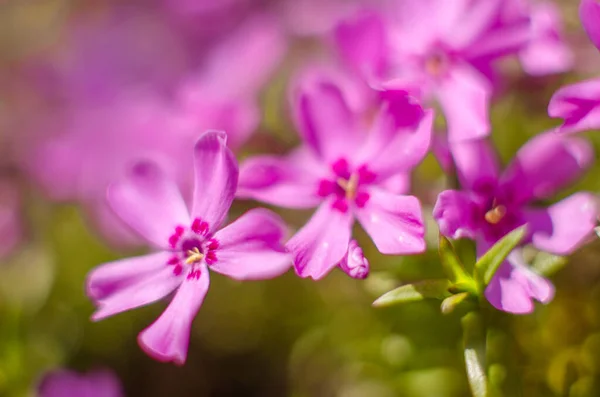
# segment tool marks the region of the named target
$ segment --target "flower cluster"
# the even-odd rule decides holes
[[[570,70],[574,58],[563,38],[559,14],[551,2],[527,0],[444,0],[330,1],[321,19],[297,23],[321,8],[319,0],[283,0],[279,2],[166,0],[142,17],[123,6],[99,20],[81,22],[60,58],[32,61],[31,79],[58,109],[30,130],[51,130],[23,149],[22,167],[57,201],[81,201],[108,240],[123,245],[146,244],[152,253],[102,264],[89,272],[85,292],[95,305],[94,321],[167,298],[171,301],[159,318],[138,335],[139,346],[155,360],[184,364],[193,322],[207,294],[212,271],[237,280],[264,280],[280,276],[293,267],[297,276],[319,280],[338,268],[353,279],[364,279],[370,274],[371,252],[399,256],[426,252],[426,219],[432,217],[444,238],[474,240],[479,259],[518,228],[526,232],[489,275],[478,278],[478,288],[495,309],[520,314],[534,311],[534,300],[547,304],[555,294],[551,281],[529,267],[523,253],[525,247],[556,255],[568,255],[588,241],[598,223],[597,197],[591,192],[576,192],[560,198],[556,195],[579,179],[593,165],[594,153],[586,138],[567,134],[600,128],[600,78],[560,88],[549,103],[549,115],[565,120],[560,127],[533,136],[504,167],[492,143],[491,107],[506,81],[505,60],[517,60],[526,73],[538,76]],[[302,64],[286,87],[290,119],[299,144],[287,153],[250,154],[238,165],[238,156],[261,123],[260,94],[295,37],[321,38],[324,58]],[[430,202],[411,193],[413,171],[432,152],[447,175],[445,188]],[[273,210],[252,209],[232,221],[228,216],[235,199],[259,202],[278,208],[315,211],[293,233]],[[581,20],[591,40],[600,48],[600,3],[596,0],[581,0]],[[353,230],[357,222],[372,241],[372,249]],[[85,380],[69,375],[67,381],[85,388]],[[14,211],[4,217],[9,229],[15,222]],[[45,381],[44,390],[55,390],[57,380]],[[159,47],[139,45],[153,39]]]

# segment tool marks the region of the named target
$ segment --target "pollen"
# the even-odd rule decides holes
[[[194,249],[187,251],[187,258],[185,259],[185,263],[189,265],[190,264],[196,263],[201,261],[205,256],[198,248],[194,248]]]
[[[504,217],[506,214],[507,210],[505,206],[503,205],[499,205],[497,206],[496,206],[490,210],[485,214],[485,220],[489,223],[494,225],[499,223]]]
[[[335,181],[345,192],[345,198],[348,200],[353,200],[356,198],[359,181],[359,176],[355,173],[351,174],[349,179],[339,178]]]

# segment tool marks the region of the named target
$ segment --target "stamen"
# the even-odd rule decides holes
[[[195,248],[186,252],[188,256],[185,261],[186,264],[192,264],[201,261],[205,256],[204,254],[200,252],[198,248]]]
[[[337,178],[336,182],[345,192],[345,198],[348,200],[353,200],[356,196],[358,186],[359,182],[359,176],[353,172],[348,180],[341,178]]]
[[[499,205],[497,206],[496,206],[490,210],[485,214],[485,220],[489,223],[494,225],[499,223],[503,218],[506,214],[507,210],[505,206],[503,205]]]

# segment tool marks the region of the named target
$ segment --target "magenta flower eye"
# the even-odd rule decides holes
[[[98,320],[126,310],[156,301],[176,291],[173,300],[163,314],[149,327],[138,336],[142,348],[155,359],[183,364],[186,358],[191,324],[207,292],[209,284],[209,269],[237,279],[262,279],[274,277],[290,269],[290,257],[282,244],[285,228],[283,222],[271,212],[260,209],[251,210],[226,227],[219,229],[233,200],[238,176],[237,164],[233,155],[226,145],[226,135],[221,132],[209,131],[202,135],[195,147],[195,191],[192,209],[188,210],[176,185],[153,163],[139,163],[124,180],[111,185],[108,195],[111,206],[118,215],[159,251],[155,253],[105,264],[92,271],[88,277],[87,293],[98,307],[92,318]],[[150,218],[148,214],[161,214]]]

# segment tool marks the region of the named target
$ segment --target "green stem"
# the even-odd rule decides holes
[[[464,354],[467,376],[473,397],[490,397],[486,370],[485,353],[486,349],[485,334],[485,330],[481,316],[478,312],[470,312],[462,318]]]

